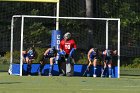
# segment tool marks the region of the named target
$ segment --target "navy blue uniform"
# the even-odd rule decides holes
[[[52,47],[46,55],[44,55],[44,58],[48,58],[55,57],[57,52],[56,50],[53,50]]]
[[[35,56],[35,52],[33,50],[29,50],[27,53],[27,57],[30,59],[33,59]]]
[[[90,55],[90,60],[92,60],[93,62],[94,58],[96,58],[96,52],[94,51],[92,51]]]

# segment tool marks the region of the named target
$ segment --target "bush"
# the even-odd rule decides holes
[[[125,67],[132,68],[140,68],[140,58],[135,58],[132,60],[132,63]]]
[[[88,62],[87,55],[83,53],[78,54],[79,56],[80,57],[76,60],[76,64],[88,64]]]
[[[44,52],[45,52],[46,48],[42,48],[36,47],[35,50],[36,54],[35,61],[34,59],[33,63],[39,63],[39,62],[42,57]]]
[[[133,61],[132,67],[135,68],[140,68],[140,58],[135,58]]]
[[[9,64],[10,62],[10,52],[5,52],[7,53],[3,56],[5,57],[0,57],[0,64]]]

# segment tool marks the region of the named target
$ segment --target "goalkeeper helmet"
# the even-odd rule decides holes
[[[70,39],[71,38],[71,34],[68,32],[64,34],[64,39]]]

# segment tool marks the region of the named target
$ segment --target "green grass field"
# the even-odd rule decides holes
[[[41,76],[18,76],[8,75],[7,72],[0,72],[0,93],[140,93],[140,76],[121,76],[121,78],[104,78],[82,77],[61,77],[57,76],[53,77]]]

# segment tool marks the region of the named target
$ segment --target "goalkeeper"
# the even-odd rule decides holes
[[[67,76],[72,76],[73,74],[74,63],[74,59],[73,56],[74,58],[74,53],[77,47],[76,48],[76,44],[74,40],[72,39],[71,38],[71,33],[68,32],[64,34],[64,38],[61,40],[60,45],[60,53],[65,54],[65,57],[61,59],[61,63],[60,64],[64,63],[65,61],[66,63],[65,67],[66,65],[66,71],[65,72]],[[59,67],[63,68],[62,65]]]
[[[49,58],[50,63],[49,72],[49,76],[52,76],[53,64],[54,64],[57,53],[57,51],[55,47],[55,46],[51,48],[48,48],[43,55],[40,61],[39,73],[37,74],[41,75],[42,73],[42,69],[44,68],[45,64],[45,59]]]

